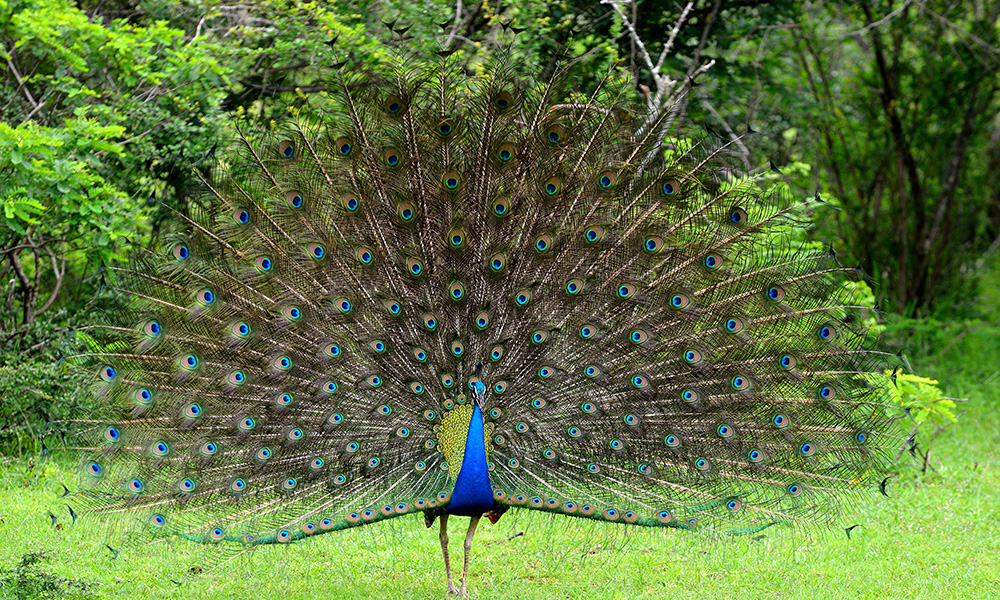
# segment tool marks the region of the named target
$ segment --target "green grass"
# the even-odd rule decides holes
[[[496,526],[483,522],[475,541],[469,586],[472,598],[983,598],[1000,596],[1000,414],[1000,338],[996,329],[972,327],[958,342],[916,364],[919,374],[939,377],[947,394],[969,398],[959,423],[933,442],[930,463],[937,471],[924,476],[910,468],[890,484],[889,499],[873,494],[843,522],[860,524],[849,540],[842,530],[767,530],[760,538],[716,538],[679,531],[643,530],[538,514],[508,513]],[[113,560],[98,529],[85,519],[72,524],[64,502],[56,499],[62,483],[74,480],[69,461],[59,457],[38,466],[13,461],[0,468],[0,598],[443,598],[444,574],[435,530],[426,530],[419,515],[312,539],[289,547],[265,548],[222,564],[212,550],[190,544],[159,544],[124,550]],[[455,518],[451,530],[452,561],[460,565],[465,519]],[[212,565],[216,568],[175,585],[192,565]],[[66,527],[53,529],[46,511],[51,509]]]

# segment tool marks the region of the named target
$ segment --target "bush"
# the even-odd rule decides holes
[[[94,401],[89,389],[90,375],[74,367],[62,358],[79,352],[80,344],[72,331],[54,321],[35,321],[23,338],[18,338],[0,354],[0,455],[21,457],[42,452],[43,444],[60,447],[66,445],[66,436],[73,432],[75,425],[68,420],[91,413]]]

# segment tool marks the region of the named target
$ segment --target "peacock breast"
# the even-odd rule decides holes
[[[450,514],[466,516],[479,516],[495,508],[492,485],[489,477],[488,458],[490,449],[488,428],[484,421],[482,412],[478,404],[461,404],[444,414],[437,431],[438,449],[443,455],[448,466],[449,480],[453,488],[450,502],[444,508]]]

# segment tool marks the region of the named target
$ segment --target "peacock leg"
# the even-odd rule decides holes
[[[450,595],[456,595],[459,593],[453,583],[450,565],[450,559],[448,551],[447,521],[449,515],[446,513],[440,516],[440,534],[439,536],[443,554],[447,578],[447,593]]]
[[[467,596],[467,576],[469,564],[469,560],[474,534],[478,523],[481,518],[479,515],[471,518],[470,523],[464,543],[464,564],[459,593],[463,597]]]

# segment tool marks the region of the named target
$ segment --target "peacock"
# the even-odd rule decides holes
[[[891,442],[882,353],[869,342],[864,311],[845,284],[857,276],[830,252],[792,243],[801,216],[818,198],[794,199],[769,168],[746,171],[733,156],[733,141],[678,137],[675,110],[650,111],[615,71],[581,89],[573,88],[573,60],[564,60],[542,84],[519,78],[509,51],[495,51],[472,75],[448,54],[401,57],[380,72],[342,68],[330,77],[335,91],[320,112],[266,128],[237,124],[237,137],[203,179],[203,195],[148,247],[132,247],[129,263],[108,266],[112,310],[85,332],[100,412],[88,421],[82,453],[80,502],[111,521],[126,540],[182,539],[234,548],[281,544],[419,513],[429,529],[438,520],[448,593],[466,595],[470,551],[478,523],[516,509],[636,526],[750,535],[777,525],[829,522],[849,500],[877,485]],[[452,516],[470,517],[458,587],[452,575],[447,527]]]

